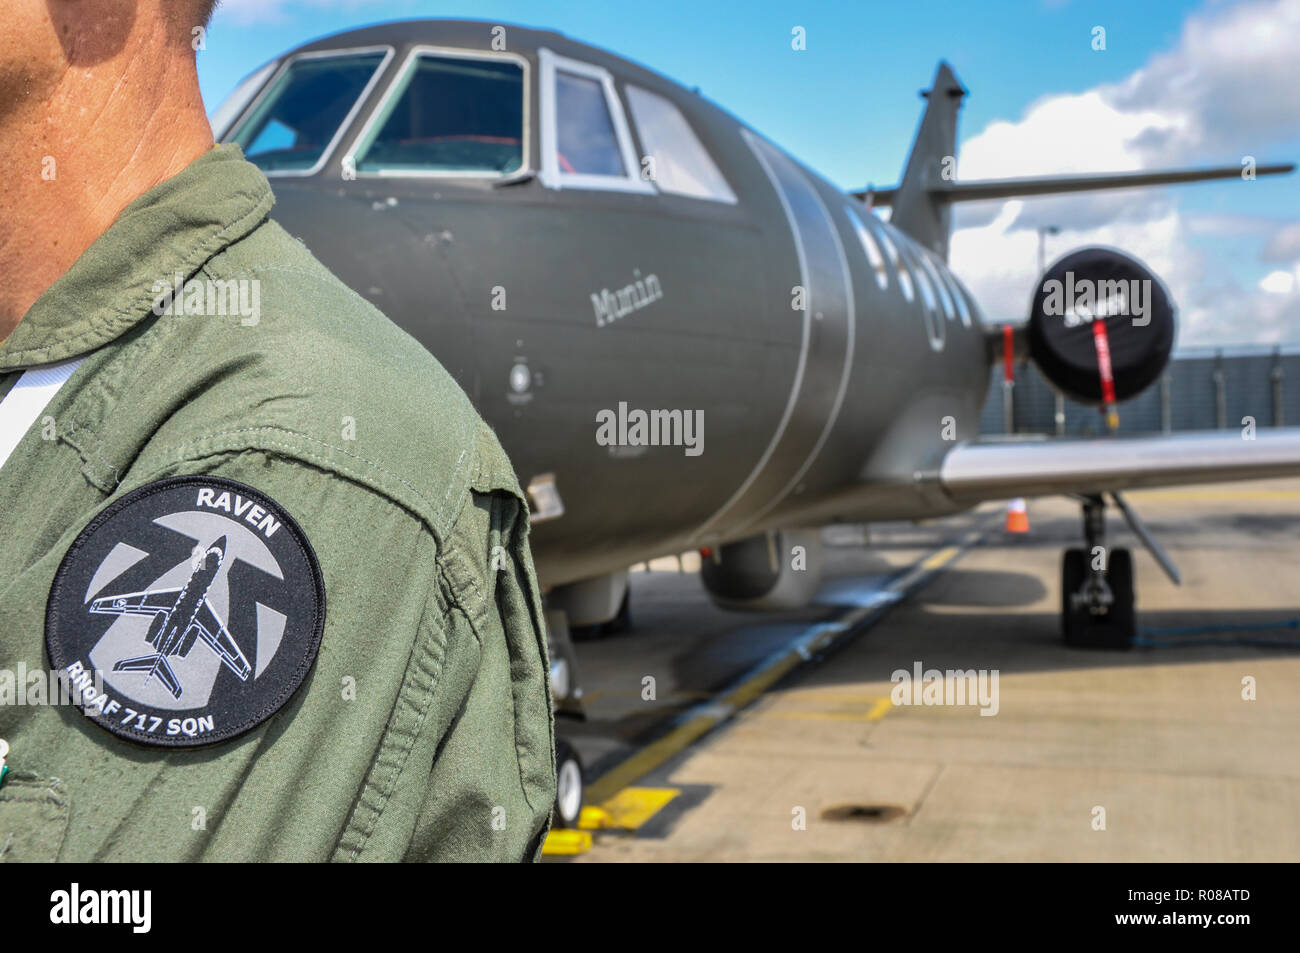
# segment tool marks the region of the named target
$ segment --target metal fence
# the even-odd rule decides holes
[[[1161,379],[1140,395],[1119,405],[1120,432],[1130,434],[1192,430],[1241,429],[1244,417],[1253,417],[1256,428],[1300,424],[1300,349],[1235,348],[1231,349],[1189,349],[1177,351]],[[1033,364],[1016,365],[1012,401],[1014,432],[1084,436],[1102,432],[1106,428],[1098,410],[1060,397]],[[1005,394],[1002,365],[994,367],[980,429],[985,434],[1004,434]]]

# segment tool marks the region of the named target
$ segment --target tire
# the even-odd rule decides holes
[[[1102,647],[1124,650],[1132,649],[1136,634],[1135,588],[1132,555],[1128,549],[1120,548],[1111,551],[1108,569],[1108,582],[1115,600],[1109,614],[1109,643]]]
[[[1077,645],[1081,634],[1081,630],[1087,621],[1087,613],[1076,612],[1071,603],[1071,596],[1079,590],[1088,571],[1085,549],[1075,547],[1065,550],[1063,554],[1061,580],[1061,625],[1062,637],[1067,645]]]
[[[1136,635],[1135,591],[1132,558],[1130,550],[1120,548],[1110,551],[1106,576],[1113,598],[1111,608],[1103,615],[1094,615],[1086,609],[1073,610],[1069,598],[1081,586],[1089,571],[1087,550],[1073,547],[1065,552],[1062,567],[1062,633],[1066,644],[1073,647],[1092,649],[1127,650],[1132,648]]]
[[[554,827],[568,829],[577,828],[583,804],[583,787],[585,779],[581,761],[572,745],[563,739],[556,739],[557,789],[552,822]]]

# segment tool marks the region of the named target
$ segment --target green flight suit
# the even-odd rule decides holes
[[[78,534],[113,501],[134,489],[177,475],[195,474],[239,481],[272,499],[300,525],[319,562],[325,593],[324,629],[314,667],[288,703],[250,732],[215,745],[178,749],[122,741],[71,705],[14,705],[14,676],[0,683],[0,737],[8,741],[10,773],[0,787],[0,860],[133,861],[536,860],[548,826],[556,786],[548,663],[540,598],[529,552],[527,505],[499,442],[449,375],[423,348],[338,280],[268,217],[274,200],[265,177],[233,146],[219,146],[135,201],[35,304],[0,348],[0,398],[26,368],[85,357],[0,470],[0,670],[49,671],[45,609],[55,575]],[[157,314],[158,289],[178,274],[212,281],[260,281],[260,314]]]

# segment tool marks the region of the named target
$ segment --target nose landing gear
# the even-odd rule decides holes
[[[1083,527],[1086,547],[1065,550],[1062,566],[1062,632],[1066,645],[1079,648],[1128,650],[1133,646],[1137,631],[1132,556],[1127,548],[1108,549],[1105,544],[1105,500],[1101,495],[1083,497]]]

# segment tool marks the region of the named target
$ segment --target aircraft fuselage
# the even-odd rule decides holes
[[[555,34],[511,28],[509,54],[529,63],[527,93],[534,105],[539,97],[538,48],[608,71],[624,103],[630,84],[670,100],[688,122],[735,194],[735,202],[711,201],[663,192],[553,187],[532,173],[506,184],[462,178],[348,177],[341,163],[357,133],[346,132],[331,159],[314,176],[271,176],[278,200],[274,215],[336,273],[427,347],[463,386],[504,444],[522,483],[552,473],[566,513],[534,527],[532,542],[541,578],[551,585],[596,575],[656,555],[747,536],[771,527],[939,514],[955,507],[916,481],[953,443],[977,434],[990,362],[977,305],[941,262],[842,191],[694,92],[637,65]],[[392,43],[396,67],[416,44],[430,42],[380,26],[310,44],[304,51]],[[490,51],[492,38],[483,24],[438,22],[438,47]],[[537,108],[530,109],[529,170],[541,169]],[[360,128],[389,83],[382,76],[352,123]]]

